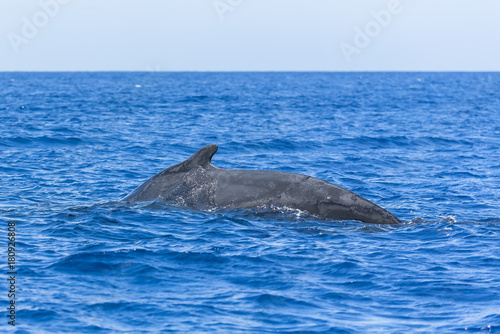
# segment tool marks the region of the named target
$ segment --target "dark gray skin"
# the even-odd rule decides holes
[[[274,171],[240,170],[227,170],[214,167],[211,163],[211,159],[218,149],[217,145],[209,145],[202,148],[187,160],[181,163],[164,170],[148,180],[123,199],[128,202],[145,201],[160,199],[167,201],[175,201],[186,205],[198,207],[215,207],[248,209],[270,207],[285,207],[302,210],[319,217],[340,220],[354,220],[376,224],[395,224],[402,223],[399,219],[386,210],[350,191],[328,182],[308,176],[293,173]]]

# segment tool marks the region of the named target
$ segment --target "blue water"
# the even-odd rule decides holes
[[[17,333],[393,333],[414,332],[441,333],[500,332],[500,73],[0,73],[0,208],[2,241],[0,332],[13,331],[7,323],[7,221],[17,222]],[[211,142],[220,146],[212,164],[222,168],[279,170],[310,175],[343,186],[384,207],[406,222],[396,226],[378,226],[357,222],[320,220],[286,208],[265,211],[219,210],[208,212],[153,202],[128,204],[118,201],[150,176],[191,156],[198,149]]]

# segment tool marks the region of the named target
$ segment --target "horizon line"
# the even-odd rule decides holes
[[[0,73],[81,73],[121,73],[125,72],[136,73],[500,73],[500,70],[0,70]]]

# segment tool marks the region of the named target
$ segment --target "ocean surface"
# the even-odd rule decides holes
[[[485,333],[500,333],[500,73],[173,73],[147,72],[143,73],[0,73],[0,237],[1,241],[0,286],[0,332],[35,333]],[[156,202],[128,204],[120,200],[149,177],[188,158],[202,146],[214,143],[220,147],[212,161],[216,167],[284,171],[310,175],[345,187],[391,211],[405,223],[392,226],[379,226],[353,221],[329,221],[287,208],[260,210],[199,210]],[[16,327],[8,325],[7,223],[16,223]]]

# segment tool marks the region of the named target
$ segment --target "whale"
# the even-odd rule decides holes
[[[185,161],[168,168],[151,177],[121,200],[129,203],[135,202],[156,200],[179,203],[183,205],[198,208],[248,209],[271,208],[285,208],[301,210],[315,217],[340,221],[351,220],[372,224],[397,224],[402,223],[397,217],[385,209],[358,195],[353,192],[324,180],[301,174],[278,171],[260,170],[226,169],[219,168],[212,165],[212,158],[218,149],[217,145],[211,144],[200,149]]]

